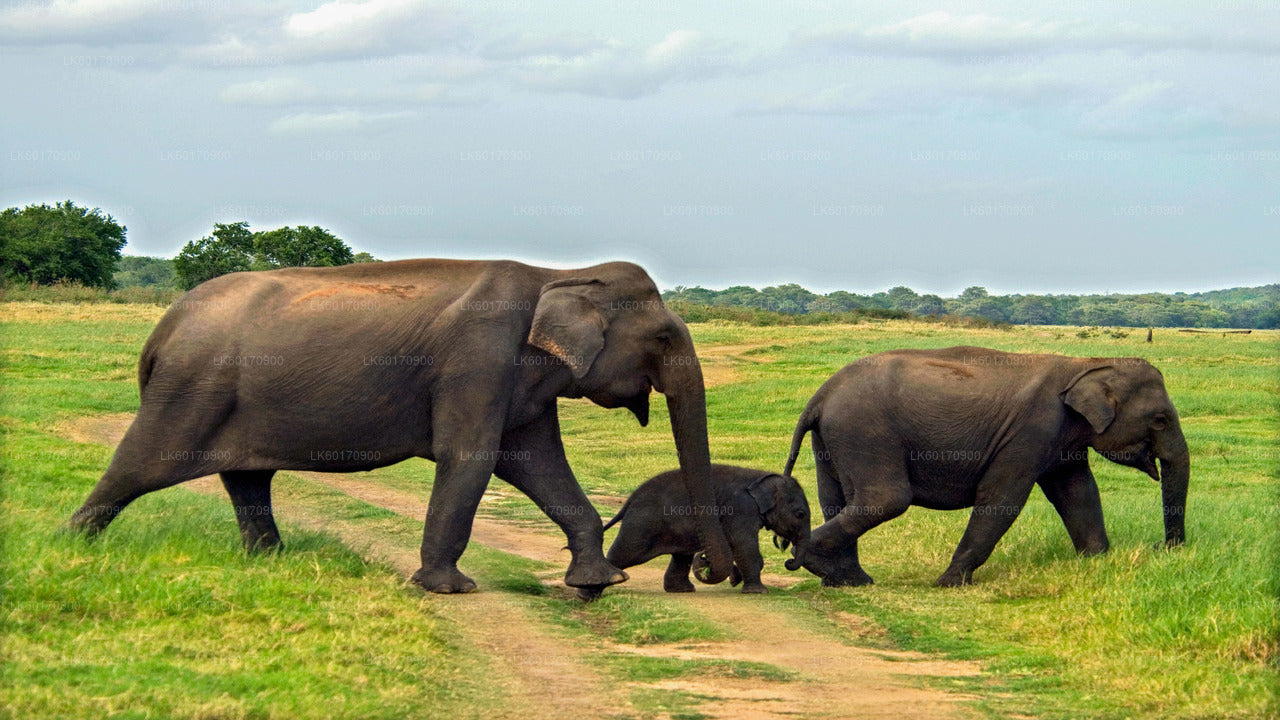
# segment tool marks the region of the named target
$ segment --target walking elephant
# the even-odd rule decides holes
[[[601,519],[579,486],[565,456],[557,414],[557,397],[585,398],[606,408],[626,407],[645,426],[651,388],[666,396],[686,490],[693,504],[713,505],[702,374],[687,327],[662,302],[654,283],[638,265],[614,262],[576,270],[545,269],[508,261],[409,260],[325,268],[297,268],[224,275],[202,284],[175,302],[144,345],[139,368],[141,406],[106,471],[68,525],[89,534],[98,533],[137,496],[217,472],[233,502],[244,543],[251,551],[280,544],[271,508],[270,480],[277,470],[360,472],[421,456],[437,463],[415,582],[434,593],[470,592],[477,586],[456,567],[470,537],[474,513],[492,474],[525,493],[564,530],[572,554],[565,583],[598,590],[628,577],[603,557]],[[705,516],[696,526],[718,580],[731,572],[732,556],[717,517]]]
[[[651,478],[637,488],[605,528],[621,523],[620,529],[607,555],[609,562],[624,570],[663,555],[672,556],[662,584],[667,592],[694,592],[694,587],[689,578],[696,557],[701,559],[701,548],[696,531],[696,518],[704,513],[719,516],[727,534],[735,562],[731,584],[743,583],[743,593],[764,593],[768,590],[759,580],[764,560],[760,552],[758,534],[762,528],[775,532],[775,543],[781,550],[793,544],[795,557],[787,561],[789,569],[798,569],[810,536],[809,504],[802,488],[793,478],[762,470],[716,464],[711,467],[716,504],[712,507],[690,506],[683,488],[685,483],[680,470],[667,471]],[[578,594],[585,599],[593,599],[585,589]],[[700,581],[703,570],[700,564],[696,569]]]
[[[830,586],[864,585],[873,580],[859,565],[857,541],[864,532],[903,513],[911,505],[940,510],[974,508],[948,569],[935,581],[938,586],[967,585],[1017,516],[1037,483],[1059,514],[1078,553],[1089,555],[1109,550],[1098,488],[1089,467],[1088,447],[1116,463],[1141,469],[1162,484],[1165,541],[1170,547],[1185,542],[1184,515],[1190,470],[1189,454],[1176,411],[1166,391],[1160,371],[1138,358],[1076,358],[1053,355],[1015,354],[971,346],[939,350],[895,350],[863,358],[838,371],[813,396],[799,418],[784,474],[792,471],[806,433],[811,432],[819,495],[825,523],[813,531],[804,565]]]

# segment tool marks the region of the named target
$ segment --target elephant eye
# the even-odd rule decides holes
[[[1155,430],[1162,430],[1168,425],[1168,417],[1163,413],[1157,413],[1153,419],[1152,425]]]

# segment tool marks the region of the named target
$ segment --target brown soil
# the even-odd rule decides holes
[[[743,595],[726,583],[678,598],[726,630],[729,641],[633,646],[607,642],[607,651],[684,659],[724,659],[764,663],[794,672],[796,679],[789,682],[760,679],[704,678],[646,683],[644,687],[691,693],[707,699],[698,711],[710,717],[750,720],[778,718],[952,718],[973,716],[961,703],[971,697],[925,687],[928,678],[978,675],[977,664],[942,660],[917,653],[871,649],[856,643],[882,640],[885,631],[868,619],[836,612],[829,623],[806,624],[767,596]],[[468,641],[482,650],[496,667],[492,682],[506,690],[508,705],[493,709],[497,717],[556,716],[597,717],[606,706],[605,716],[631,716],[625,687],[612,686],[583,659],[591,656],[528,610],[517,598],[483,590],[476,595],[425,596],[424,601],[466,630]],[[559,565],[555,571],[545,573],[544,582],[557,586],[568,559],[563,537],[549,522],[510,523],[481,513],[474,524],[472,540],[490,548]],[[371,541],[358,524],[330,521],[318,509],[277,493],[277,515],[285,522],[334,534],[350,546],[386,562],[407,579],[418,567],[417,548]],[[296,473],[361,500],[419,520],[426,515],[426,503],[422,497],[342,474]],[[76,419],[55,429],[74,441],[115,445],[133,417],[127,413]],[[628,593],[660,596],[665,557],[629,570]],[[182,485],[193,491],[216,494],[224,492],[216,478],[206,477]],[[765,576],[766,585],[779,586],[797,581],[799,577]]]

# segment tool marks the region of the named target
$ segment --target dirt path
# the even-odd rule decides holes
[[[726,583],[680,597],[680,601],[725,629],[732,640],[691,644],[631,646],[607,642],[607,651],[684,659],[718,659],[760,662],[792,671],[801,679],[793,682],[726,678],[660,681],[648,687],[693,693],[710,698],[698,711],[709,717],[749,720],[779,718],[959,718],[973,715],[958,703],[970,697],[924,687],[924,678],[978,675],[977,664],[938,660],[921,654],[858,648],[857,639],[877,630],[872,622],[852,616],[836,616],[838,630],[829,623],[799,620],[790,602],[770,602],[770,596],[744,596]],[[602,707],[626,708],[625,688],[612,687],[582,659],[583,650],[557,635],[517,601],[502,592],[461,596],[427,596],[430,603],[468,632],[468,639],[502,670],[495,677],[513,700],[509,715],[599,716]],[[505,521],[482,513],[474,524],[472,540],[493,549],[558,565],[542,579],[549,585],[559,585],[568,557],[563,538],[550,523]],[[358,525],[327,520],[313,508],[277,492],[275,501],[281,521],[336,534],[345,543],[386,561],[406,578],[418,568],[417,548],[371,543]],[[426,497],[347,474],[293,473],[415,520],[426,516]],[[79,420],[56,429],[75,441],[115,444],[132,418],[128,415],[108,415]],[[624,592],[670,598],[660,589],[665,557],[632,569]],[[222,494],[221,484],[211,476],[182,485],[198,492]],[[798,580],[797,576],[765,576],[765,585],[782,586]]]

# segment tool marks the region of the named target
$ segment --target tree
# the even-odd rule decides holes
[[[918,305],[920,297],[914,290],[904,286],[897,286],[890,289],[887,293],[887,300],[889,308],[897,310],[911,311]]]
[[[213,234],[188,243],[179,253],[174,261],[174,268],[180,288],[188,290],[205,281],[224,274],[250,270],[254,262],[253,252],[254,248],[253,235],[248,228],[248,221],[226,224],[216,224]]]
[[[325,229],[317,226],[298,226],[254,233],[253,242],[255,257],[254,269],[266,269],[282,267],[331,266],[350,264],[354,261],[354,254],[344,242]]]
[[[166,258],[124,255],[120,259],[114,276],[115,286],[120,287],[173,287],[175,278],[174,261]]]
[[[961,293],[958,299],[967,302],[973,302],[987,298],[989,294],[986,288],[981,286],[970,286]]]
[[[1009,318],[1011,322],[1039,325],[1050,324],[1054,318],[1054,308],[1046,299],[1040,296],[1023,296],[1013,302]]]
[[[934,294],[926,294],[921,296],[915,307],[910,310],[917,315],[941,315],[946,313],[946,307],[942,298]]]
[[[342,240],[323,228],[315,226],[286,227],[268,231],[251,232],[246,221],[227,224],[216,224],[212,236],[188,243],[173,261],[180,288],[190,289],[211,278],[233,272],[289,267],[346,265],[357,261],[357,256]],[[361,252],[363,262],[377,261],[370,254]]]
[[[80,208],[68,200],[52,206],[46,204],[30,205],[22,209],[10,208],[0,214],[0,271],[7,280],[29,283],[50,284],[60,281],[73,281],[96,287],[111,288],[116,265],[125,242],[126,228],[99,209]]]
[[[383,261],[376,258],[367,252],[361,251],[353,255],[352,262],[358,264],[362,263],[383,262]]]

